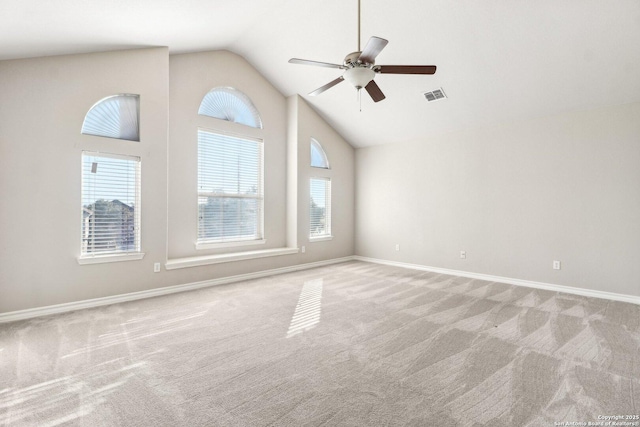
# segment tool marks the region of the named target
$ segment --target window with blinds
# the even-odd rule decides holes
[[[327,237],[331,236],[331,180],[328,178],[310,178],[310,239],[314,238]]]
[[[198,129],[198,244],[250,241],[263,239],[263,140],[225,134]]]
[[[82,194],[81,257],[89,257],[103,255],[140,253],[140,157],[135,157],[100,153],[82,152]]]

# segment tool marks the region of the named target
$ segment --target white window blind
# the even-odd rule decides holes
[[[139,110],[140,96],[135,94],[121,94],[107,97],[99,101],[90,109],[86,115],[82,126],[81,133],[87,135],[93,135],[133,141],[140,141],[139,128]]]
[[[331,236],[331,180],[328,178],[310,178],[310,238]]]
[[[229,135],[198,129],[198,243],[219,243],[239,241],[259,240],[263,238],[263,142],[258,139]]]
[[[140,251],[140,158],[136,157],[99,153],[82,152],[82,226],[81,256],[89,257],[99,255],[136,253]]]
[[[212,90],[205,95],[199,108],[198,114],[245,125],[255,128],[263,129],[261,117],[257,109],[249,97],[239,90],[229,87],[220,87]]]

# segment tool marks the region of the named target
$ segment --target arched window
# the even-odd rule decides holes
[[[107,97],[99,101],[93,105],[86,115],[83,123],[81,133],[87,135],[92,135],[134,141],[140,141],[139,130],[139,95],[131,94],[121,94]]]
[[[198,114],[232,122],[238,123],[255,128],[262,129],[262,121],[258,111],[248,96],[242,92],[231,87],[219,87],[211,90],[204,97],[198,110]]]
[[[319,142],[313,138],[311,138],[310,147],[310,162],[312,167],[327,169],[330,168],[328,160],[325,152]]]

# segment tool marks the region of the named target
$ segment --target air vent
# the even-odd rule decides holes
[[[447,97],[442,88],[439,88],[432,91],[426,92],[423,93],[428,102],[438,101],[439,100],[447,98]]]

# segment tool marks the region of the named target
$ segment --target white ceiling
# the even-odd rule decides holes
[[[535,1],[475,0],[362,0],[362,45],[372,34],[389,40],[389,44],[377,58],[377,64],[422,64],[439,66],[435,76],[378,75],[375,80],[388,98],[376,104],[363,92],[361,113],[355,91],[346,81],[317,97],[307,97],[309,92],[339,76],[340,70],[288,64],[291,56],[340,64],[347,53],[357,50],[357,0],[207,0],[0,0],[0,59],[6,59],[151,46],[169,46],[171,53],[223,49],[242,55],[286,96],[299,93],[355,147],[419,139],[426,142],[431,135],[532,117],[640,101],[640,0],[539,0]],[[421,93],[442,86],[449,99],[428,104]]]

